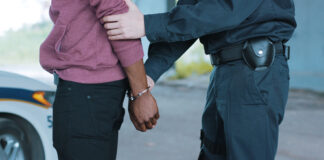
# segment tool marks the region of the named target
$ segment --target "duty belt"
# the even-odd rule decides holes
[[[211,64],[217,66],[223,64],[225,64],[229,62],[243,59],[243,55],[242,54],[244,50],[244,48],[245,42],[228,47],[226,47],[222,49],[218,52],[210,55]],[[281,42],[275,42],[277,43],[273,43],[275,50],[276,54],[281,54],[285,56],[287,60],[290,58],[290,48],[291,47],[287,46]]]

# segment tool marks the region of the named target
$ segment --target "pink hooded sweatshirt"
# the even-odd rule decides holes
[[[123,79],[126,77],[122,67],[126,67],[135,63],[143,58],[143,48],[140,40],[113,41],[109,41],[105,30],[100,20],[103,16],[123,13],[127,12],[128,8],[124,0],[52,0],[50,11],[50,16],[54,26],[51,32],[40,48],[40,63],[44,69],[51,73],[56,72],[61,79],[82,83],[101,83],[114,81]]]

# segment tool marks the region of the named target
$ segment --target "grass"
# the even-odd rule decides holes
[[[16,31],[11,30],[6,32],[3,36],[0,36],[0,56],[1,54],[0,63],[1,65],[10,64],[27,64],[38,63],[39,59],[39,49],[40,45],[45,39],[52,27],[52,24],[49,22],[43,22],[41,23],[35,24],[31,26],[26,26]]]

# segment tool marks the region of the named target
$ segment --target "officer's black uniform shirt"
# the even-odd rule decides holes
[[[155,82],[168,68],[169,69],[176,60],[199,38],[204,46],[206,54],[214,54],[222,48],[228,46],[256,37],[269,37],[273,42],[281,41],[285,42],[290,39],[296,27],[294,4],[292,0],[179,0],[178,5],[169,12],[160,14],[144,15],[146,35],[151,43],[149,50],[149,58],[145,64],[147,74],[152,77]]]

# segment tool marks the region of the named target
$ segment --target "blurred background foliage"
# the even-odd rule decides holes
[[[186,78],[193,75],[199,75],[206,74],[212,71],[213,68],[210,63],[209,57],[205,55],[204,49],[202,44],[198,41],[175,63],[175,75],[171,76],[170,79],[181,79]]]
[[[0,51],[1,55],[0,64],[4,65],[9,64],[32,64],[39,63],[39,49],[40,45],[48,35],[52,27],[52,23],[45,21],[36,24],[30,25],[26,25],[20,29],[15,31],[11,30],[4,33],[4,35],[0,36]]]

